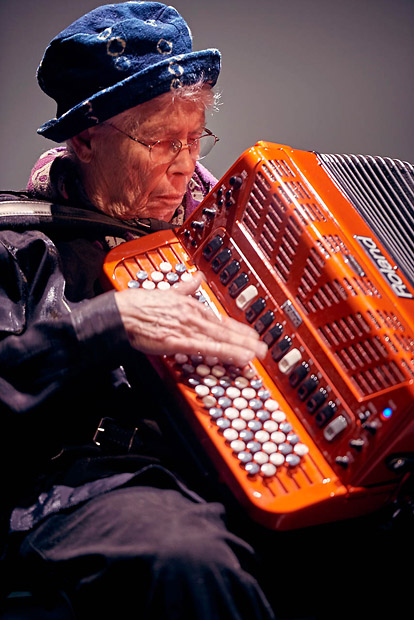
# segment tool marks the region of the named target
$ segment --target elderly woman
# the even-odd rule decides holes
[[[130,2],[99,7],[70,25],[49,44],[38,72],[40,86],[57,101],[57,117],[46,123],[38,133],[67,145],[49,150],[34,167],[28,187],[30,195],[112,218],[114,234],[71,227],[45,231],[29,229],[0,231],[2,299],[0,355],[3,453],[9,473],[3,522],[10,521],[5,554],[12,574],[27,575],[30,587],[62,592],[77,619],[95,616],[153,618],[247,619],[273,618],[273,613],[252,572],[252,548],[226,529],[222,504],[206,501],[188,485],[183,448],[158,409],[153,392],[159,388],[144,354],[206,354],[242,366],[255,356],[263,357],[267,351],[253,330],[230,319],[220,321],[192,296],[200,284],[199,278],[166,291],[137,289],[103,293],[98,282],[103,260],[109,248],[137,234],[182,223],[216,181],[199,162],[217,140],[205,126],[205,113],[215,99],[211,89],[219,74],[220,56],[217,50],[193,52],[189,27],[175,9],[156,2]],[[93,440],[103,418],[109,420],[102,443]],[[119,222],[129,226],[121,239]]]

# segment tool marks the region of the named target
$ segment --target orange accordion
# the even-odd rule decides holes
[[[226,314],[255,328],[270,348],[264,362],[254,361],[245,369],[225,368],[215,360],[164,357],[156,363],[157,369],[176,396],[182,410],[222,480],[255,521],[269,528],[286,530],[367,514],[393,500],[414,452],[414,169],[409,163],[385,158],[348,155],[322,155],[260,141],[239,158],[179,230],[163,231],[120,245],[109,253],[103,269],[112,286],[119,290],[137,285],[144,271],[152,281],[172,282],[182,275],[200,270],[207,276],[198,296],[218,314]]]

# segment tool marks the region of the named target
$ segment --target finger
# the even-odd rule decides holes
[[[183,353],[189,355],[199,354],[205,357],[209,356],[216,357],[226,364],[233,364],[237,366],[245,366],[258,355],[255,350],[233,344],[220,342],[206,338],[189,337],[185,338],[180,338],[172,337],[167,339],[166,345],[171,352],[166,354]]]
[[[194,310],[191,314],[190,323],[194,329],[216,340],[220,340],[254,348],[260,340],[259,334],[251,327],[230,317],[223,315],[219,317],[214,314],[208,307],[203,306],[199,309],[195,305]]]
[[[267,345],[261,341],[256,331],[252,328],[230,318],[224,316],[221,321],[213,315],[200,311],[197,302],[191,311],[182,313],[181,318],[184,316],[186,320],[175,323],[174,332],[170,331],[165,333],[166,338],[170,335],[174,335],[188,341],[197,342],[199,347],[206,346],[206,341],[209,341],[208,346],[214,346],[219,350],[221,345],[227,345],[224,356],[231,356],[228,347],[237,347],[238,350],[248,350],[261,359],[266,356],[268,349]],[[192,300],[188,299],[189,306]],[[165,327],[171,327],[171,324]]]
[[[242,336],[253,338],[255,340],[259,340],[260,336],[256,330],[249,326],[233,318],[228,316],[224,316],[222,320],[223,326],[228,330],[233,331]]]
[[[191,280],[184,281],[180,281],[174,288],[175,291],[183,295],[192,295],[196,292],[200,285],[203,280],[203,276],[199,271],[193,274],[189,274],[193,277]]]
[[[200,303],[200,311],[205,313],[204,317],[211,321],[217,322],[220,321],[225,322],[227,329],[231,329],[239,333],[241,333],[256,339],[259,339],[259,334],[249,326],[246,325],[228,316],[222,315],[218,318],[219,315],[214,312],[209,306]],[[175,287],[175,290],[184,295],[193,295],[199,287],[201,283],[205,281],[205,275],[201,272],[196,272],[193,276],[193,281],[182,282]]]

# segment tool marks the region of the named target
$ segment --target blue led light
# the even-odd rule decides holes
[[[394,411],[390,408],[388,407],[383,410],[382,415],[383,418],[388,419],[392,416],[393,412]]]

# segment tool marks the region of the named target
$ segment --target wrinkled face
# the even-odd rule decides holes
[[[159,164],[152,161],[150,151],[147,147],[132,140],[108,124],[95,128],[93,158],[91,162],[95,189],[90,198],[105,213],[124,219],[139,217],[150,217],[167,221],[171,220],[177,208],[181,204],[188,184],[195,170],[195,162],[187,148],[183,148],[172,162]],[[150,144],[159,140],[178,139],[184,144],[201,135],[205,121],[205,108],[192,102],[176,99],[173,103],[162,96],[110,119],[110,123],[145,143]]]

